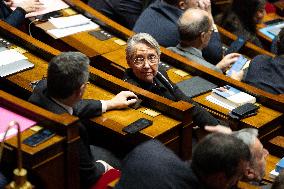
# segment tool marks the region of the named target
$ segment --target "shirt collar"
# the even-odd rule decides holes
[[[60,102],[57,100],[51,97],[51,99],[57,103],[57,104],[61,106],[65,109],[66,109],[69,114],[72,115],[73,115],[73,108]]]
[[[177,48],[183,51],[187,52],[191,54],[193,54],[200,57],[204,57],[202,55],[202,51],[201,50],[194,47],[183,47],[179,44],[178,43]]]

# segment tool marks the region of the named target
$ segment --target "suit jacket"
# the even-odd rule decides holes
[[[150,3],[154,2],[154,0],[147,0],[149,1],[143,0],[89,0],[88,4],[92,7],[99,11],[113,20],[131,29],[132,29],[136,21],[141,13],[142,13],[143,9],[147,7]]]
[[[127,69],[125,73],[124,80],[125,81],[149,91],[174,101],[178,101],[181,100],[189,102],[195,105],[193,112],[193,120],[195,124],[201,127],[203,127],[206,125],[217,125],[218,123],[217,119],[215,119],[212,115],[202,108],[196,103],[192,101],[192,99],[186,96],[177,86],[170,82],[167,75],[165,71],[161,70],[160,69],[158,73],[154,79],[154,82],[150,84],[140,81],[134,74],[131,69]]]
[[[3,0],[0,0],[0,19],[3,20],[9,24],[15,27],[19,27],[23,22],[25,18],[26,11],[23,9],[19,7],[18,7],[13,11],[5,4]]]
[[[284,94],[284,57],[282,56],[278,56],[274,58],[264,55],[257,55],[251,62],[246,75],[243,79],[243,81],[249,84],[266,91],[275,94]]]
[[[222,74],[222,70],[218,68],[214,65],[208,62],[203,58],[202,53],[200,50],[192,47],[189,47],[185,48],[180,46],[180,44],[179,44],[175,47],[169,47],[168,49],[174,52],[183,56],[192,61],[207,67],[218,72],[221,72]]]
[[[133,31],[137,32],[137,33],[141,32],[148,33],[154,37],[161,46],[168,47],[175,47],[179,43],[180,39],[177,22],[179,18],[183,12],[182,10],[174,6],[170,5],[166,3],[161,0],[157,0],[148,7],[143,12],[138,19],[134,26]],[[204,58],[208,61],[215,64],[219,62],[222,58],[223,53],[222,48],[221,40],[218,32],[214,32],[212,35],[208,45],[203,51]]]
[[[80,124],[80,135],[81,139],[79,144],[80,170],[80,180],[82,188],[88,188],[97,181],[97,180],[104,172],[104,166],[100,163],[96,163],[93,158],[90,148],[89,144],[88,133],[90,128],[86,128],[87,125]],[[29,99],[30,102],[57,114],[68,113],[67,110],[53,100],[47,95],[46,80],[41,80],[37,85],[33,92],[33,93]],[[102,114],[101,106],[101,102],[93,100],[82,100],[77,103],[73,109],[74,111],[74,115],[80,117],[81,119],[85,119],[100,115]]]
[[[115,189],[200,189],[204,188],[197,178],[187,162],[184,162],[175,155],[172,151],[167,148],[161,143],[155,140],[150,140],[138,146],[131,152],[127,156],[123,162],[122,167],[122,174],[118,184],[115,187]]]

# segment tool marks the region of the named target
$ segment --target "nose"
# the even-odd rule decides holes
[[[146,59],[145,60],[143,67],[146,68],[150,68],[150,65],[148,61],[150,60]]]

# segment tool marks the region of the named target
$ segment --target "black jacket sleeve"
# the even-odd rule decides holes
[[[13,11],[5,4],[3,0],[0,0],[0,19],[4,20],[6,22],[11,25],[15,27],[19,27],[23,22],[25,18],[26,12],[25,10],[20,7],[18,7]]]

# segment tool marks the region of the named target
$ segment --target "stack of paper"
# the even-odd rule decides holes
[[[34,67],[34,64],[33,64],[27,60],[27,57],[26,57],[20,53],[15,50],[8,50],[8,49],[0,52],[0,60],[1,58],[0,67],[0,76],[3,77],[4,77],[11,74]]]
[[[90,19],[87,18],[80,14],[75,15],[66,17],[50,18],[49,21],[53,26],[58,29],[62,28],[66,28],[71,27],[85,25],[90,23],[91,22]]]
[[[75,15],[67,17],[52,18],[48,20],[57,28],[53,29],[47,30],[47,33],[51,35],[55,39],[64,37],[70,35],[80,32],[85,31],[97,29],[100,26],[90,21],[91,20],[87,18],[80,14],[76,15]]]

